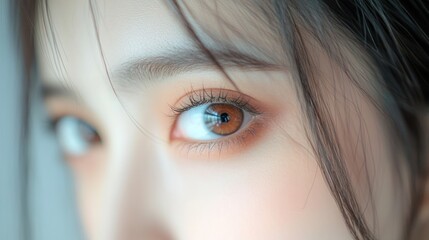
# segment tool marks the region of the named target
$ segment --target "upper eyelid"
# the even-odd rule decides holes
[[[261,113],[259,109],[256,104],[252,104],[251,97],[241,93],[230,90],[224,89],[203,89],[199,90],[191,90],[183,97],[180,99],[186,98],[185,102],[182,101],[179,106],[169,106],[177,115],[192,108],[199,105],[210,103],[229,103],[244,109],[252,114],[257,115]]]

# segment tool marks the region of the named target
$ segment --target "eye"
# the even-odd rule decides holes
[[[245,127],[252,118],[252,116],[248,111],[244,110],[237,106],[227,103],[208,103],[193,107],[181,113],[178,117],[174,131],[175,135],[181,138],[196,141],[208,141],[213,140],[233,134]]]
[[[78,118],[71,116],[62,117],[55,121],[54,125],[58,140],[65,154],[73,156],[81,156],[85,154],[95,145],[101,143],[101,139],[99,135],[95,129],[90,125],[84,121]]]

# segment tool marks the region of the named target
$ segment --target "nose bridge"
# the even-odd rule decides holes
[[[111,144],[114,146],[110,155],[109,164],[106,176],[105,194],[103,210],[103,222],[101,239],[109,239],[113,240],[120,239],[148,239],[144,236],[151,230],[158,228],[153,226],[159,211],[156,198],[160,195],[161,171],[161,167],[159,153],[157,145],[160,144],[150,136],[142,134],[137,134],[133,133],[121,133],[128,138],[122,140],[118,138],[113,140]]]

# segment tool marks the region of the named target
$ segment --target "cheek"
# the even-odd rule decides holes
[[[79,210],[84,230],[88,237],[88,239],[95,239],[95,235],[98,231],[100,226],[101,204],[103,202],[102,193],[105,175],[106,161],[106,156],[102,149],[95,149],[83,158],[68,158],[67,162],[71,169],[72,170],[75,182],[75,190],[76,192]]]
[[[333,238],[345,239],[348,235],[336,206],[320,174],[316,161],[304,151],[295,150],[304,148],[286,140],[281,141],[268,141],[242,158],[229,162],[202,163],[197,166],[181,166],[183,192],[172,205],[176,206],[169,213],[168,219],[178,217],[175,224],[183,239],[317,239],[319,233]]]

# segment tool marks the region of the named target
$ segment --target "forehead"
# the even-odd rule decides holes
[[[109,1],[76,0],[72,1],[63,0],[41,1],[38,11],[36,32],[37,36],[36,41],[41,72],[44,80],[63,78],[81,79],[90,77],[95,70],[101,71],[105,67],[115,69],[131,59],[149,56],[155,56],[166,49],[178,48],[196,44],[170,2],[162,0],[158,1],[123,0]],[[270,31],[262,17],[255,18],[255,8],[250,5],[250,0],[245,4],[240,1],[185,1],[180,4],[185,14],[198,32],[205,43],[215,45],[233,45],[241,50],[252,51],[259,50],[257,54],[271,57],[279,53],[276,44],[276,36]]]
[[[72,1],[64,0],[55,0],[41,3],[38,9],[36,41],[43,79],[55,79],[59,77],[78,79],[83,77],[88,78],[94,70],[100,68],[97,63],[104,61],[110,67],[114,67],[131,58],[139,56],[150,55],[155,53],[170,45],[182,45],[189,44],[188,36],[169,8],[161,1],[96,1],[76,0]],[[67,69],[62,69],[58,64],[64,65]],[[101,55],[100,49],[103,54],[103,60]]]

